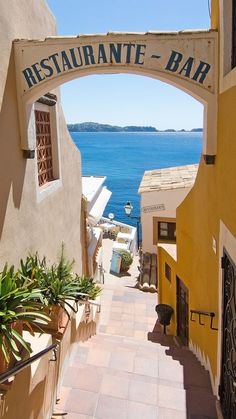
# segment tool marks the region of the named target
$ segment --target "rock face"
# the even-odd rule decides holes
[[[92,122],[82,122],[84,123],[67,124],[69,131],[74,132],[190,132],[187,130],[183,129],[179,130],[171,129],[171,128],[164,130],[159,130],[154,127],[150,126],[124,126],[126,127],[115,126],[107,124],[103,124]],[[194,128],[189,131],[192,132],[201,132],[204,130],[201,128]]]
[[[149,126],[150,127],[140,126],[128,126],[124,127],[114,126],[107,124],[102,124],[91,122],[86,122],[82,123],[68,124],[68,127],[69,131],[74,132],[157,132],[157,129],[153,127]]]

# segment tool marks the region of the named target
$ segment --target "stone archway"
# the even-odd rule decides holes
[[[50,37],[43,40],[18,40],[14,41],[19,117],[21,133],[21,149],[26,150],[34,149],[34,145],[30,140],[28,133],[28,128],[32,106],[37,98],[66,82],[76,78],[94,74],[121,73],[137,74],[157,79],[170,84],[188,93],[204,105],[204,138],[203,155],[214,156],[216,152],[217,100],[217,33],[213,31],[196,31],[192,32],[166,33],[150,32],[143,34],[137,33],[109,33],[105,35],[84,35],[76,37]]]

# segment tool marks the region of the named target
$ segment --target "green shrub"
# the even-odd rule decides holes
[[[121,256],[121,271],[123,271],[123,272],[128,270],[133,261],[133,259],[129,251],[123,250],[119,251],[119,252]]]

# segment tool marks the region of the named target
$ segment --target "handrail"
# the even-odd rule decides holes
[[[82,305],[88,304],[93,305],[98,307],[98,311],[96,312],[100,313],[101,311],[101,303],[97,302],[93,300],[87,299],[83,299],[85,300],[76,300],[77,308],[77,313],[78,311],[78,304],[84,304]]]
[[[56,351],[59,345],[58,343],[53,344],[29,358],[21,362],[17,363],[17,365],[12,368],[4,373],[0,374],[0,384],[4,383],[6,381],[11,377],[17,374],[35,361],[37,360],[52,350]],[[56,361],[56,356],[55,359]]]
[[[213,330],[218,330],[218,329],[213,327],[213,320],[215,316],[215,314],[214,312],[210,312],[197,310],[190,310],[191,315],[190,318],[191,321],[195,322],[195,320],[193,318],[193,314],[197,314],[199,317],[199,324],[201,325],[205,325],[205,324],[201,322],[201,316],[206,316],[211,317],[210,325],[210,329]]]

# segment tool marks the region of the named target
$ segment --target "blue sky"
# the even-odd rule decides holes
[[[145,77],[121,74],[122,75],[102,75],[83,77],[66,84],[61,87],[63,109],[68,123],[90,121],[120,125],[152,125],[159,129],[173,128],[178,129],[184,128],[189,129],[202,126],[203,109],[201,104],[183,92],[162,82]],[[59,35],[69,35],[105,33],[110,31],[143,32],[154,30],[171,31],[189,29],[209,28],[210,22],[208,7],[208,0],[115,0],[111,1],[105,0],[48,0],[47,2],[57,20],[57,29]]]

